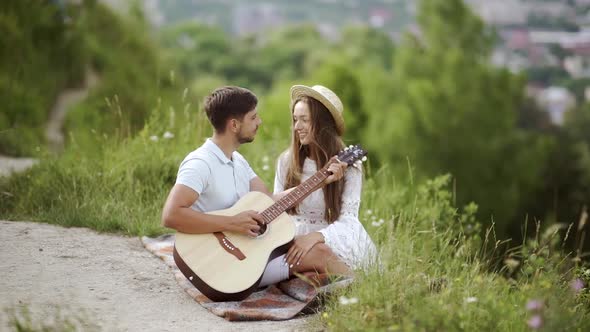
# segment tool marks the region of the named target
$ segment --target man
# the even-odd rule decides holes
[[[247,89],[236,87],[223,87],[216,90],[206,98],[204,108],[209,119],[214,128],[214,134],[199,148],[189,154],[180,165],[176,182],[170,193],[163,210],[162,219],[165,226],[184,233],[208,233],[228,231],[254,236],[259,229],[260,215],[254,211],[245,211],[235,216],[217,216],[205,214],[205,212],[229,208],[242,196],[250,191],[258,191],[269,194],[268,190],[260,178],[256,175],[242,155],[236,151],[241,144],[253,141],[258,128],[262,122],[257,111],[257,97]]]
[[[164,226],[185,233],[199,234],[228,231],[255,237],[260,228],[262,217],[258,212],[250,210],[242,212],[234,216],[207,215],[205,212],[226,209],[230,207],[249,191],[259,191],[271,196],[263,181],[257,176],[243,156],[236,151],[241,144],[252,142],[262,121],[257,112],[257,98],[251,91],[239,87],[229,86],[216,89],[205,100],[204,109],[214,129],[213,137],[208,139],[202,146],[187,155],[180,165],[176,182],[169,195],[163,209],[162,220]],[[323,271],[320,267],[327,256],[326,249],[318,245],[316,250],[311,251],[306,260],[301,266],[290,270],[283,261],[284,255],[269,263],[261,281],[262,286],[288,279],[290,275],[303,269]],[[329,167],[333,174],[326,179],[327,183],[342,179],[346,163],[335,163]]]

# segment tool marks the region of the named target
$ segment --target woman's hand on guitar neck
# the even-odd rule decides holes
[[[229,222],[227,226],[227,230],[245,235],[252,237],[258,236],[258,231],[260,230],[260,226],[263,222],[262,216],[258,212],[251,210],[247,210],[249,211],[244,211],[234,216],[230,217]]]
[[[328,162],[328,166],[329,165],[327,170],[332,174],[328,176],[324,182],[326,185],[330,183],[335,182],[339,180],[343,177],[348,164],[344,162],[338,161],[337,156],[333,156]]]

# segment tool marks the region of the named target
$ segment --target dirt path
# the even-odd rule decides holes
[[[306,319],[298,319],[281,322],[229,322],[210,313],[193,300],[181,290],[167,266],[160,260],[143,248],[139,239],[126,237],[100,234],[84,228],[64,228],[40,223],[0,221],[0,330],[6,330],[9,316],[3,309],[24,305],[30,310],[33,321],[51,320],[57,311],[67,317],[80,317],[83,323],[82,330],[89,330],[93,327],[105,331],[274,331],[305,330]]]
[[[19,172],[26,169],[30,167],[38,161],[32,158],[16,158],[5,156],[0,155],[0,176],[7,176],[14,172]]]
[[[99,83],[99,77],[91,68],[86,69],[84,84],[82,87],[77,89],[66,89],[60,93],[50,113],[45,133],[48,143],[48,147],[52,152],[57,153],[61,152],[64,147],[64,135],[62,131],[65,116],[69,108],[85,99],[88,95],[89,91]],[[17,158],[0,155],[0,176],[7,176],[14,172],[22,171],[32,166],[38,160],[31,158]]]
[[[90,68],[86,68],[84,83],[82,87],[77,89],[66,89],[60,93],[51,111],[46,129],[46,135],[48,142],[48,146],[52,152],[60,152],[63,150],[64,140],[62,129],[65,116],[69,108],[85,99],[88,95],[89,91],[99,83],[99,78],[95,72]]]

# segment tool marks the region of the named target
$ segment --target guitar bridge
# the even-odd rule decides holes
[[[218,239],[218,240],[222,248],[227,252],[231,254],[240,260],[244,260],[246,257],[241,250],[234,245],[222,232],[216,232],[212,234]]]

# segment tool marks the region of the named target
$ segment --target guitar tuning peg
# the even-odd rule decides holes
[[[362,156],[364,157],[360,160],[363,162],[364,162],[368,159],[367,158],[366,156]]]

